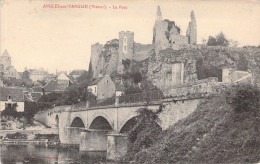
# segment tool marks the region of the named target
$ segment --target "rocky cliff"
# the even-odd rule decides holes
[[[189,83],[198,80],[204,79],[210,77],[217,77],[218,81],[222,81],[222,68],[232,68],[236,70],[248,71],[253,73],[254,81],[259,84],[260,80],[260,48],[240,48],[222,47],[218,47],[202,46],[198,45],[196,46],[192,46],[179,50],[167,49],[159,52],[159,55],[155,55],[155,51],[151,58],[150,57],[147,77],[157,86],[162,89],[167,86],[165,81],[172,76],[172,70],[174,63],[184,63],[184,75],[183,79],[184,83]]]

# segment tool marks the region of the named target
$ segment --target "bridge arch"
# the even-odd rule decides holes
[[[120,132],[126,123],[133,118],[134,118],[139,115],[138,114],[135,110],[135,112],[132,112],[128,113],[127,117],[126,117],[121,120],[120,118],[118,126],[118,131]]]
[[[72,120],[72,121],[70,125],[70,127],[80,127],[84,128],[85,126],[85,125],[82,118],[77,116]]]
[[[106,118],[102,116],[97,116],[97,117],[93,119],[93,120],[90,124],[89,129],[93,129],[104,130],[113,130],[112,126]]]
[[[137,113],[136,115],[129,119],[123,122],[125,123],[121,125],[121,128],[119,128],[119,133],[126,133],[128,132],[136,125],[137,121],[137,115],[138,117]],[[156,123],[161,130],[162,128],[161,121],[156,121]]]
[[[137,121],[137,116],[130,118],[129,120],[125,122],[125,123],[121,128],[119,131],[119,133],[127,133],[128,132],[136,125]]]

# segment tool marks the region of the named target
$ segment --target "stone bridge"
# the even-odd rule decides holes
[[[198,84],[197,88],[188,88],[188,94],[182,88],[171,90],[173,93],[179,93],[172,98],[170,98],[171,92],[163,93],[169,97],[156,101],[152,101],[148,106],[143,102],[128,104],[122,104],[116,103],[114,105],[95,107],[90,108],[87,103],[83,106],[77,106],[73,105],[69,106],[59,106],[36,114],[35,119],[41,121],[50,126],[58,130],[60,140],[62,144],[72,144],[79,145],[80,151],[88,151],[86,152],[96,151],[107,152],[107,158],[115,160],[126,153],[127,143],[127,137],[126,133],[135,125],[135,118],[138,114],[137,111],[139,108],[146,107],[155,110],[159,109],[160,104],[165,106],[162,113],[160,112],[158,125],[164,130],[181,119],[186,117],[196,109],[198,105],[208,93],[212,92],[212,88],[207,85]],[[193,90],[195,94],[192,93]]]
[[[127,136],[124,134],[129,131],[135,124],[135,118],[138,114],[137,111],[139,108],[146,107],[146,103],[136,103],[131,105],[123,104],[92,108],[68,106],[61,106],[42,112],[37,113],[34,119],[39,120],[52,127],[58,129],[60,140],[62,144],[74,144],[79,145],[81,151],[107,151],[107,159],[117,159],[126,152]],[[175,123],[179,120],[186,117],[196,109],[202,98],[188,99],[181,99],[177,100],[169,98],[151,103],[148,108],[155,110],[159,109],[160,104],[166,105],[163,111],[159,116],[160,120],[157,124],[164,130]]]

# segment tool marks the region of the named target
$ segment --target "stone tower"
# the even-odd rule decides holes
[[[162,21],[162,16],[160,6],[157,7],[156,21]]]
[[[118,67],[117,72],[122,75],[124,68],[122,61],[128,59],[131,61],[132,61],[132,59],[134,51],[134,33],[129,31],[122,31],[120,32],[119,33],[119,50]]]
[[[5,69],[11,66],[11,58],[7,50],[4,50],[3,54],[0,58],[0,66],[1,64],[4,66],[4,70]]]
[[[93,78],[98,78],[101,70],[99,69],[101,69],[99,64],[100,62],[100,55],[103,49],[103,45],[98,43],[97,43],[93,45],[91,45],[91,56],[90,60],[92,67],[93,74]]]
[[[191,15],[190,15],[191,17],[191,21],[189,23],[188,28],[186,32],[186,37],[187,35],[188,39],[189,44],[193,44],[191,45],[197,44],[197,26],[195,16],[194,11],[191,11]]]
[[[168,22],[162,20],[162,15],[161,10],[159,5],[157,8],[157,10],[155,24],[153,28],[153,42],[156,54],[158,54],[159,51],[170,47],[169,41],[166,36],[165,34],[168,30]]]

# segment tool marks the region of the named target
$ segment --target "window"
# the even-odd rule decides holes
[[[126,51],[126,46],[124,46],[124,51]]]
[[[95,94],[96,92],[96,86],[95,88]]]

